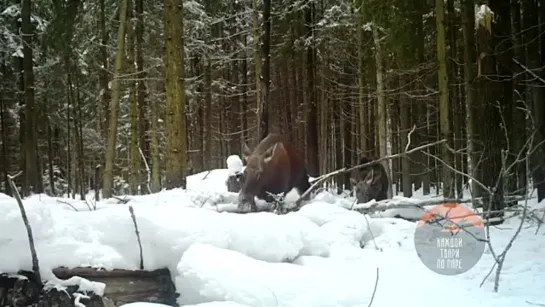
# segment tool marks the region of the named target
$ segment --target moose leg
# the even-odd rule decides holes
[[[311,185],[309,182],[309,178],[307,174],[303,175],[305,176],[301,176],[301,178],[297,184],[296,183],[295,187],[299,193],[301,195],[307,191],[311,186]],[[305,200],[309,200],[310,198],[310,194],[303,199]]]

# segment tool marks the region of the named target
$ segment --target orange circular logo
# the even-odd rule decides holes
[[[481,258],[485,248],[485,243],[484,224],[481,217],[471,210],[462,205],[453,203],[448,203],[436,206],[425,213],[418,223],[415,232],[415,246],[418,256],[425,265],[432,270],[440,274],[447,275],[457,275],[466,272],[472,268]]]

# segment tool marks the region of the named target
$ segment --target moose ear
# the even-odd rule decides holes
[[[350,183],[354,186],[356,186],[358,182],[355,178],[351,177],[350,178]]]
[[[268,150],[266,152],[264,156],[264,161],[265,163],[269,163],[272,159],[278,152],[284,148],[282,143],[278,142],[272,147]]]
[[[251,151],[249,147],[248,147],[246,143],[243,143],[243,156],[245,160],[246,162],[251,154]]]
[[[373,183],[374,175],[374,171],[372,168],[370,172],[369,172],[364,180],[367,183],[365,184],[371,185]]]

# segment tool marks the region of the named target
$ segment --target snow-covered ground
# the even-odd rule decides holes
[[[368,306],[379,278],[372,306],[416,305],[421,306],[528,306],[545,304],[545,260],[545,229],[536,233],[537,225],[526,223],[505,260],[498,293],[493,293],[494,273],[479,287],[494,262],[488,248],[478,264],[468,272],[457,276],[442,276],[428,269],[418,258],[413,244],[416,223],[388,217],[372,217],[348,210],[352,206],[353,198],[344,198],[328,192],[321,192],[299,211],[283,215],[264,212],[252,214],[238,214],[218,212],[217,207],[233,205],[238,195],[226,192],[225,181],[228,169],[199,173],[188,178],[188,191],[177,189],[144,196],[127,196],[128,206],[115,199],[93,203],[91,193],[86,203],[76,200],[35,195],[23,201],[33,232],[43,279],[52,279],[51,270],[56,267],[94,266],[109,269],[138,269],[140,259],[136,236],[128,205],[133,206],[142,241],[145,270],[169,267],[178,292],[180,304],[207,307],[265,306],[278,307],[301,307]],[[32,270],[26,231],[14,199],[0,193],[0,272],[14,273],[21,269]],[[491,229],[491,237],[496,251],[501,251],[517,228],[520,218],[511,218],[499,227]],[[417,190],[413,198],[426,199],[436,195],[424,196]],[[298,196],[292,191],[286,201],[291,201]],[[531,208],[544,206],[533,201]],[[142,307],[146,305],[128,304],[133,307]],[[201,304],[215,301],[229,302]],[[97,209],[90,212],[88,205]]]

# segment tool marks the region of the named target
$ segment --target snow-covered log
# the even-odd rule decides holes
[[[68,279],[77,276],[90,280],[106,284],[104,291],[104,296],[110,299],[117,306],[128,303],[137,302],[148,302],[159,303],[173,306],[176,304],[177,294],[168,269],[160,269],[152,271],[132,270],[122,270],[118,269],[112,270],[99,270],[87,267],[81,267],[72,269],[62,268],[57,268],[53,270],[54,275],[61,279]]]
[[[161,269],[153,271],[109,270],[99,270],[87,267],[81,267],[72,269],[62,268],[57,268],[52,271],[58,279],[46,282],[42,288],[32,272],[20,272],[16,274],[0,274],[0,306],[27,306],[34,305],[42,307],[70,307],[75,306],[98,307],[111,307],[136,302],[143,302],[158,303],[176,307],[177,294],[168,269]]]

